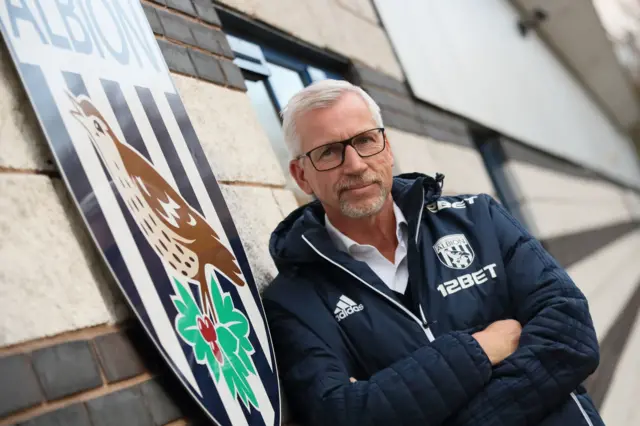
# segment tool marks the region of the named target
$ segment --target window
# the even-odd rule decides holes
[[[266,132],[279,162],[287,178],[287,188],[293,191],[300,203],[308,202],[310,198],[300,190],[288,172],[290,159],[283,135],[279,113],[295,93],[315,81],[331,78],[336,79],[344,79],[339,73],[316,66],[266,46],[262,46],[233,35],[226,36],[236,57],[234,61],[243,71],[248,89],[248,94],[255,109],[259,120]]]
[[[494,186],[498,198],[504,207],[531,233],[531,221],[527,220],[520,205],[521,196],[514,179],[509,176],[509,172],[506,166],[506,157],[502,145],[502,141],[503,137],[494,132],[474,126],[472,132],[474,139]]]

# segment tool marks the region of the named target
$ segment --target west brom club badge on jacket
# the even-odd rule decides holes
[[[224,201],[138,0],[64,1],[27,0],[23,1],[0,1],[0,29],[62,174],[101,253],[149,336],[184,386],[216,424],[275,425],[280,423],[280,402],[275,360],[262,306],[244,251]]]

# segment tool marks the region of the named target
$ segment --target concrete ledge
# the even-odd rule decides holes
[[[283,218],[282,208],[275,199],[272,189],[260,187],[221,185],[221,189],[225,198],[249,260],[253,275],[260,290],[270,283],[277,274],[277,270],[268,251],[268,246],[271,233]],[[279,200],[284,194],[278,194]]]
[[[42,170],[51,171],[56,170],[50,150],[38,124],[36,117],[8,52],[5,47],[4,43],[0,40],[0,146],[0,167],[19,169]]]
[[[284,186],[285,182],[283,173],[267,137],[256,116],[249,98],[246,94],[231,90],[183,76],[173,75],[174,80],[207,157],[218,180],[251,182]]]
[[[1,173],[0,178],[0,253],[0,310],[2,317],[0,324],[0,347],[45,336],[104,323],[111,323],[126,316],[128,312],[118,289],[106,270],[62,182],[39,175]]]
[[[292,191],[284,189],[273,189],[272,192],[278,206],[283,217],[287,217],[290,213],[299,207],[298,203],[295,196]]]

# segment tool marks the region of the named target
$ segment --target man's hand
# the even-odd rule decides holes
[[[510,355],[517,349],[522,328],[518,321],[509,319],[497,321],[491,324],[485,329],[472,335],[480,345],[488,357],[492,365],[495,365],[502,361]]]

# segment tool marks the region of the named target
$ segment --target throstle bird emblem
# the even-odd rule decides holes
[[[466,264],[470,263],[472,256],[470,253],[465,252],[461,250],[455,250],[453,249],[449,251],[449,254],[454,261],[459,264]]]
[[[88,97],[81,95],[77,97],[68,94],[75,108],[71,113],[83,126],[123,201],[147,241],[168,268],[177,276],[181,276],[198,285],[203,316],[198,318],[197,325],[202,335],[211,345],[218,362],[223,362],[214,325],[218,322],[205,274],[205,265],[210,264],[237,286],[245,285],[234,255],[221,242],[217,234],[202,216],[186,202],[183,198],[140,153],[124,142],[119,140],[103,116]]]

